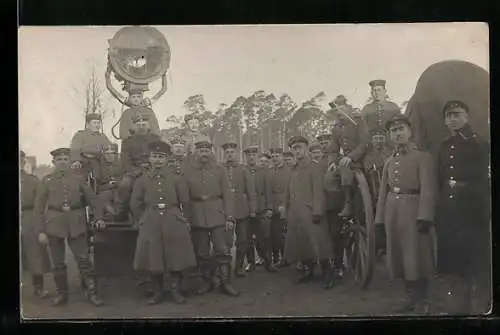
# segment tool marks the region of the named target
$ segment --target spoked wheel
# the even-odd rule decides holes
[[[374,220],[372,199],[367,181],[363,173],[359,170],[355,170],[356,189],[354,193],[353,206],[353,217],[344,220],[343,232],[345,244],[345,256],[347,269],[356,283],[364,289],[368,288],[373,276],[375,256],[375,237],[373,221]]]

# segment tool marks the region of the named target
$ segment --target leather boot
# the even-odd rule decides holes
[[[265,269],[269,272],[273,273],[278,271],[278,270],[274,264],[272,262],[270,257],[266,257],[265,262]]]
[[[332,289],[335,285],[335,283],[334,278],[332,273],[332,269],[328,260],[324,260],[320,261],[321,268],[323,275],[324,283],[323,288],[327,290]]]
[[[85,291],[87,290],[87,285],[85,280],[83,276],[81,275],[79,276],[81,289]]]
[[[307,283],[313,280],[314,278],[314,262],[313,262],[307,261],[309,262],[302,262],[302,270],[301,274],[297,280],[296,281],[297,284]]]
[[[220,272],[219,274],[221,282],[221,292],[229,296],[234,297],[239,296],[239,292],[235,290],[232,286],[229,281],[229,269],[228,264],[220,264]]]
[[[184,304],[186,301],[185,297],[181,294],[180,290],[181,276],[179,273],[172,273],[171,280],[172,278],[171,287],[171,294],[174,301],[178,304]]]
[[[208,268],[209,264],[202,264],[204,265],[200,265],[200,276],[201,282],[199,287],[197,288],[196,293],[198,295],[202,295],[207,293],[213,290],[214,286],[214,281],[212,277],[210,269]]]
[[[105,303],[98,297],[97,290],[97,283],[94,277],[90,276],[89,276],[86,282],[87,282],[87,288],[86,295],[89,302],[93,305],[97,307],[101,306]]]
[[[338,215],[341,217],[348,217],[352,216],[352,187],[350,186],[343,186],[343,189],[345,197],[345,203],[343,209]]]
[[[247,272],[253,272],[257,269],[256,268],[255,251],[253,243],[250,243],[248,249],[246,253],[247,262],[248,262],[247,268]]]
[[[39,299],[43,299],[45,298],[49,295],[47,291],[45,290],[44,289],[44,279],[43,275],[33,275],[32,277],[32,281],[33,283],[35,296],[39,298]]]
[[[429,314],[430,312],[430,305],[428,299],[428,280],[426,279],[422,279],[417,281],[416,286],[416,295],[417,305],[415,309],[415,313],[416,312],[419,314]]]
[[[58,273],[54,273],[54,280],[56,288],[57,294],[55,298],[54,298],[52,302],[52,306],[59,306],[66,305],[68,301],[68,282],[67,273],[66,271],[62,271]]]
[[[405,289],[407,297],[407,302],[401,307],[395,310],[395,313],[400,314],[410,313],[414,312],[417,306],[417,299],[416,294],[417,294],[416,281],[405,281]]]
[[[150,305],[154,305],[159,303],[163,301],[163,275],[161,274],[151,274],[151,279],[153,286],[153,296],[146,302]]]
[[[246,276],[246,272],[244,266],[244,262],[245,254],[241,252],[237,252],[236,254],[235,271],[235,275],[238,277],[244,277]]]

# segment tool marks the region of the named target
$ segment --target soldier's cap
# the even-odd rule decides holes
[[[283,152],[283,156],[286,157],[292,157],[294,156],[292,152],[288,151],[284,151],[286,152]]]
[[[177,145],[175,144],[185,145],[185,141],[179,138],[175,138],[171,140],[170,141],[171,145]]]
[[[170,153],[171,147],[168,143],[161,141],[157,141],[149,143],[148,148],[150,153],[160,153],[168,155]]]
[[[387,121],[385,126],[388,131],[389,131],[392,126],[399,124],[404,124],[408,126],[409,127],[411,126],[411,122],[410,122],[409,118],[402,114],[400,115],[395,115],[394,117]]]
[[[271,159],[271,157],[269,153],[265,152],[259,154],[259,158],[264,157],[268,158],[266,159]]]
[[[319,141],[325,140],[329,140],[331,139],[331,135],[329,134],[321,134],[319,135],[315,138]]]
[[[289,139],[288,144],[289,147],[291,147],[295,144],[300,143],[302,143],[306,145],[309,145],[309,141],[303,136],[302,136],[298,135],[300,136],[295,136]]]
[[[196,142],[195,143],[195,147],[196,149],[207,148],[212,148],[213,146],[213,144],[209,141],[211,140],[206,139],[202,139]]]
[[[309,152],[310,150],[312,153],[312,151],[321,149],[321,147],[319,143],[315,142],[311,143],[311,144],[309,148]]]
[[[147,114],[139,113],[138,113],[134,116],[133,121],[135,123],[144,121],[148,121],[149,120],[149,116]]]
[[[378,86],[380,86],[385,87],[386,83],[386,80],[380,79],[375,79],[377,80],[373,80],[369,82],[369,84],[372,88]]]
[[[338,95],[333,102],[336,105],[345,105],[347,101],[347,98],[343,95]]]
[[[198,120],[200,119],[199,116],[193,113],[189,113],[191,114],[187,114],[184,116],[184,120],[187,124],[187,122],[194,119],[198,119]]]
[[[252,146],[249,146],[242,151],[245,153],[258,153],[259,149],[259,147],[255,145],[250,145]]]
[[[108,152],[116,152],[114,153],[118,152],[118,144],[114,143],[110,144],[109,144],[105,147],[105,151]]]
[[[446,103],[443,108],[442,112],[445,114],[449,111],[455,109],[462,109],[467,113],[469,113],[469,106],[462,101],[458,100],[451,100],[447,102]]]
[[[233,149],[237,147],[237,143],[233,142],[227,142],[223,144],[222,147],[225,150],[229,148],[233,148]]]
[[[269,150],[271,154],[283,154],[283,149],[281,148],[272,148]]]
[[[20,152],[20,156],[21,158],[25,158],[26,156],[25,152],[22,150]]]
[[[54,158],[60,156],[65,155],[69,156],[71,151],[70,148],[62,147],[63,148],[58,148],[54,150],[53,149],[50,153],[53,157]]]
[[[91,121],[92,120],[96,120],[100,121],[102,119],[102,115],[97,113],[88,113],[90,114],[86,114],[85,118],[87,122]]]

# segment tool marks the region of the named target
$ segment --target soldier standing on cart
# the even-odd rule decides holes
[[[409,119],[402,115],[397,115],[387,122],[386,127],[395,146],[393,155],[386,160],[383,170],[376,212],[375,224],[385,225],[387,253],[387,263],[391,279],[399,278],[403,279],[408,300],[406,304],[396,312],[403,313],[415,312],[422,313],[429,313],[429,306],[427,299],[429,279],[434,275],[434,230],[433,226],[435,205],[435,174],[432,156],[427,152],[421,151],[410,141],[411,131]]]
[[[84,211],[86,205],[93,206],[95,223],[98,229],[104,227],[102,219],[102,207],[90,187],[84,183],[81,177],[74,174],[69,168],[71,150],[67,148],[59,148],[51,152],[56,171],[44,177],[38,188],[35,205],[35,212],[37,223],[37,232],[40,243],[49,245],[53,266],[53,273],[57,291],[57,295],[53,302],[54,307],[68,303],[68,280],[65,261],[65,246],[67,242],[76,260],[80,274],[84,281],[87,289],[87,297],[93,305],[98,306],[103,304],[97,294],[97,284],[94,271],[94,267],[89,258],[89,249],[86,236],[87,229]]]
[[[487,305],[478,307],[485,310],[475,310],[473,293],[478,293],[481,287],[486,288],[490,286],[489,279],[490,275],[489,238],[490,213],[489,204],[490,189],[488,177],[489,151],[488,145],[474,133],[469,123],[469,108],[463,101],[450,101],[445,104],[443,111],[445,123],[452,134],[441,145],[438,156],[438,184],[439,198],[436,221],[436,225],[438,240],[438,270],[440,274],[458,276],[459,282],[453,280],[450,292],[452,296],[461,291],[460,286],[465,287],[463,299],[459,306],[462,312],[486,312]]]
[[[101,165],[101,175],[99,180],[97,180],[98,184],[98,197],[105,211],[109,214],[113,216],[117,214],[114,204],[117,186],[123,175],[123,170],[118,157],[118,145],[114,143],[109,145],[105,148]]]
[[[131,209],[135,217],[139,218],[139,232],[135,254],[134,267],[137,271],[149,271],[153,288],[153,296],[148,300],[148,304],[157,304],[163,300],[163,283],[165,274],[170,274],[171,284],[170,290],[175,303],[183,304],[185,300],[180,291],[181,276],[183,271],[196,266],[196,262],[187,221],[183,217],[181,209],[187,207],[188,203],[182,203],[182,199],[188,199],[186,186],[180,178],[175,178],[170,170],[166,168],[167,157],[170,153],[170,146],[164,142],[151,142],[149,146],[149,158],[151,166],[151,170],[139,177],[134,186],[131,201]]]
[[[272,263],[270,243],[270,222],[272,215],[272,206],[269,168],[257,166],[258,146],[249,146],[244,151],[247,164],[247,169],[250,173],[254,185],[257,198],[257,202],[256,217],[250,218],[248,228],[249,247],[247,251],[247,260],[249,264],[249,272],[255,271],[255,249],[259,256],[263,259],[266,270],[270,272],[276,272],[276,268]],[[255,235],[255,248],[251,240]]]
[[[236,230],[236,257],[235,272],[236,276],[241,277],[246,275],[244,264],[247,248],[248,250],[248,224],[249,218],[256,218],[256,196],[255,187],[250,174],[246,167],[235,161],[237,144],[233,142],[227,142],[222,145],[226,162],[223,164],[226,169],[234,199],[234,210]],[[233,238],[233,231],[229,231],[228,238],[228,246],[232,246]]]
[[[35,296],[41,299],[47,298],[48,293],[44,288],[44,274],[50,272],[50,261],[46,245],[41,244],[36,233],[34,210],[36,191],[39,184],[39,180],[35,175],[29,174],[22,168],[26,162],[26,156],[24,151],[20,151],[20,158],[21,204],[21,241],[22,249],[26,257],[27,266],[32,278]]]
[[[240,294],[230,284],[230,273],[231,255],[227,253],[226,230],[232,230],[235,221],[233,213],[234,207],[234,201],[227,174],[224,167],[216,163],[212,151],[212,143],[206,138],[202,138],[195,143],[196,154],[184,172],[183,178],[188,190],[188,199],[183,199],[182,203],[189,203],[189,209],[185,209],[185,215],[191,220],[191,235],[199,268],[203,278],[203,285],[198,289],[197,294],[203,294],[213,289],[220,284],[221,291],[230,296],[236,296]],[[211,242],[213,246],[213,255],[211,255],[210,248]]]
[[[307,154],[308,150],[308,140],[302,136],[297,136],[290,139],[289,144],[297,160],[297,164],[291,169],[285,196],[285,205],[287,221],[287,235],[285,245],[285,258],[290,262],[301,261],[305,269],[296,283],[306,283],[313,280],[315,265],[319,261],[323,275],[325,289],[331,289],[334,284],[329,261],[333,257],[332,242],[329,236],[329,231],[325,216],[323,174],[320,164],[314,162]]]

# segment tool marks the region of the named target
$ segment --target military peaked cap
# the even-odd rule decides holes
[[[246,153],[257,153],[259,151],[259,147],[255,145],[251,145],[253,146],[247,146],[249,147],[245,148],[243,152]]]
[[[283,156],[286,157],[292,157],[294,156],[292,152],[288,151],[284,151],[286,152],[283,152]]]
[[[199,121],[199,116],[193,113],[189,113],[191,114],[187,114],[184,116],[184,120],[187,124],[187,122],[194,119],[198,119]]]
[[[269,153],[265,152],[263,153],[261,153],[260,152],[259,157],[265,157],[269,159],[271,159],[271,157]]]
[[[168,143],[161,141],[154,141],[156,142],[151,142],[148,146],[149,152],[152,153],[159,153],[168,154],[170,153],[171,147]]]
[[[184,145],[185,145],[185,141],[181,139],[177,138],[173,139],[169,142],[173,145],[179,144]]]
[[[88,113],[90,114],[86,114],[85,118],[87,122],[93,120],[99,120],[99,122],[102,118],[102,115],[97,113]]]
[[[318,141],[327,140],[331,140],[331,135],[329,134],[321,134],[316,137],[316,138]]]
[[[444,114],[449,111],[457,108],[462,109],[466,112],[469,113],[469,109],[468,105],[461,101],[457,100],[450,100],[445,104],[442,112]]]
[[[386,84],[386,80],[378,79],[374,80],[373,80],[369,82],[369,85],[372,87],[379,86],[383,86],[384,88]]]
[[[312,143],[311,144],[309,148],[309,152],[310,151],[321,149],[321,146],[318,144],[320,143],[314,142]]]
[[[385,123],[387,124],[385,125],[387,130],[390,130],[390,127],[397,124],[406,124],[409,128],[411,125],[410,120],[405,115],[401,114],[400,115],[396,115]]]
[[[196,149],[205,148],[212,148],[213,146],[209,139],[208,138],[204,138],[204,139],[199,140],[195,143],[195,147]]]
[[[136,113],[138,114],[134,116],[133,121],[135,123],[144,121],[148,121],[149,120],[149,116],[146,114],[140,113]]]
[[[295,144],[299,143],[303,143],[308,146],[309,142],[305,137],[301,136],[295,136],[291,138],[290,139],[288,142],[288,146],[290,147],[294,145]]]
[[[68,148],[64,147],[62,148],[58,148],[54,150],[53,149],[50,153],[54,158],[58,156],[64,155],[68,155],[69,157],[71,150]]]
[[[347,98],[343,95],[339,95],[335,98],[334,103],[336,105],[345,105],[347,101]]]
[[[227,142],[223,144],[222,147],[225,150],[229,148],[235,148],[237,147],[237,143],[233,142]]]
[[[283,154],[283,149],[281,148],[271,148],[270,151],[271,154],[277,153],[279,154]]]

